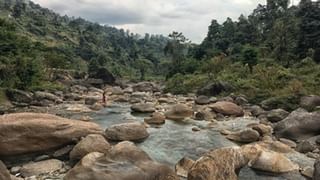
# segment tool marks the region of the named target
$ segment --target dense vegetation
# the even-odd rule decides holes
[[[320,76],[320,3],[309,0],[302,0],[298,6],[289,6],[289,0],[267,0],[267,5],[260,5],[247,17],[241,15],[237,21],[228,18],[221,24],[214,20],[210,24],[207,36],[200,45],[191,43],[182,33],[174,32],[167,37],[160,35],[149,35],[141,36],[124,30],[89,22],[83,19],[59,15],[30,1],[20,0],[0,0],[0,87],[11,87],[26,89],[48,85],[44,71],[50,68],[69,69],[92,72],[101,67],[105,67],[118,77],[140,79],[159,77],[166,80],[166,90],[175,93],[185,93],[192,92],[209,83],[220,81],[230,83],[234,88],[235,93],[246,95],[250,100],[258,102],[271,97],[284,104],[289,101],[293,101],[302,94],[319,94]]]
[[[237,22],[229,18],[220,25],[216,20],[212,20],[207,36],[199,46],[193,46],[185,45],[174,38],[171,39],[178,44],[184,46],[188,50],[188,54],[181,54],[179,58],[174,58],[181,63],[180,57],[184,59],[183,63],[179,67],[175,67],[175,71],[169,74],[173,74],[167,83],[167,90],[176,93],[186,93],[197,89],[210,82],[222,81],[227,82],[235,87],[235,93],[243,94],[252,100],[258,102],[271,97],[280,104],[284,104],[290,101],[294,102],[300,96],[304,94],[319,94],[320,80],[320,2],[313,2],[310,0],[302,0],[298,6],[289,6],[289,0],[268,0],[266,5],[260,5],[247,17],[241,15]]]
[[[69,69],[84,71],[93,71],[100,67],[105,67],[118,77],[140,77],[135,75],[141,72],[143,77],[145,73],[157,75],[162,73],[160,69],[155,67],[159,66],[160,60],[164,58],[164,54],[163,50],[167,42],[168,38],[161,35],[153,35],[147,34],[143,37],[137,34],[107,26],[102,26],[96,23],[92,23],[80,18],[61,16],[30,1],[20,0],[0,0],[0,60],[0,86],[15,87],[23,89],[33,87],[42,84],[46,77],[39,77],[47,74],[40,72],[48,68]]]

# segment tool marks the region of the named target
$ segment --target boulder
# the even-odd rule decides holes
[[[193,110],[187,106],[183,104],[178,104],[173,106],[172,106],[170,110],[165,113],[166,118],[172,120],[182,120],[188,117],[192,117],[193,115]]]
[[[226,82],[220,82],[222,81],[218,82],[217,82],[209,84],[202,88],[198,90],[197,94],[200,95],[212,96],[216,96],[222,93],[223,92],[230,92],[235,88],[232,85]]]
[[[89,77],[92,78],[96,79],[100,79],[104,81],[102,82],[106,84],[111,84],[111,85],[115,83],[116,80],[114,76],[110,73],[108,69],[104,68],[100,68],[96,70],[95,71],[95,72],[90,73]]]
[[[185,157],[181,159],[175,166],[175,171],[177,175],[182,177],[187,178],[188,173],[190,169],[191,169],[195,162],[191,159]]]
[[[244,113],[243,109],[239,106],[231,102],[223,101],[221,101],[209,106],[212,110],[218,113],[220,113],[224,115],[233,116],[243,116],[244,114]]]
[[[316,160],[316,161],[314,165],[314,169],[313,180],[320,180],[320,159]]]
[[[267,119],[271,122],[276,123],[274,122],[278,122],[286,118],[289,114],[290,113],[282,109],[274,109],[276,110],[272,110],[267,113]]]
[[[155,112],[155,108],[154,104],[150,103],[137,103],[139,104],[135,104],[131,106],[131,110],[134,112],[145,113],[150,113]]]
[[[195,103],[199,105],[205,105],[210,103],[210,98],[206,96],[205,96],[201,95],[203,96],[199,96],[195,99]]]
[[[66,110],[69,111],[78,112],[85,113],[92,112],[92,110],[90,108],[83,104],[70,104],[66,106]]]
[[[38,91],[34,93],[34,96],[35,100],[40,101],[46,100],[56,103],[61,103],[63,102],[62,99],[55,95],[51,93]]]
[[[85,104],[88,105],[93,105],[98,102],[102,99],[102,97],[94,96],[88,96],[86,97],[85,98]]]
[[[166,117],[165,116],[164,114],[158,112],[154,112],[156,113],[153,113],[151,117],[147,118],[144,119],[144,123],[145,122],[148,124],[158,124],[156,125],[164,124],[165,122]]]
[[[250,107],[250,111],[253,116],[257,117],[265,113],[265,110],[260,107],[261,106],[255,105]]]
[[[305,109],[309,111],[311,111],[315,110],[317,106],[320,106],[320,96],[311,95],[309,96],[305,96],[301,98],[300,102],[300,106]]]
[[[96,134],[91,134],[82,139],[73,149],[70,153],[70,159],[73,160],[79,160],[83,158],[86,155],[92,152],[97,152],[104,153],[108,152],[108,151],[111,147],[110,145],[102,135]]]
[[[33,95],[32,93],[20,90],[12,89],[8,89],[6,92],[6,94],[10,101],[12,101],[22,103],[27,103],[27,104],[31,103],[33,99]]]
[[[131,123],[126,123],[114,125],[110,127],[105,130],[105,134],[107,139],[113,141],[141,141],[145,139],[149,136],[149,134],[146,129],[144,125],[140,123],[134,122],[129,122]]]
[[[101,153],[95,152],[91,153],[86,156],[72,169],[67,173],[64,179],[67,180],[100,180],[104,179],[111,180],[180,180],[171,169],[167,166],[158,163],[151,160],[151,159],[144,151],[140,149],[130,142],[121,142],[115,146],[105,155]]]
[[[201,120],[212,121],[216,116],[216,114],[215,113],[208,110],[202,110],[200,111],[195,113],[195,120]]]
[[[187,180],[238,180],[237,172],[243,167],[247,165],[250,160],[256,158],[259,153],[258,149],[254,147],[249,147],[237,148],[239,147],[223,148],[211,151],[207,153],[196,161],[192,167],[189,171]]]
[[[80,95],[76,93],[69,93],[64,95],[64,99],[70,101],[79,101],[83,99],[83,96]]]
[[[274,173],[285,173],[287,172],[299,170],[299,166],[296,164],[295,164],[290,160],[283,155],[283,154],[271,151],[262,151],[258,157],[250,162],[249,165],[251,168],[262,171]]]
[[[316,112],[310,113],[302,109],[298,109],[298,110],[292,112],[288,117],[281,121],[276,124],[274,128],[275,135],[280,138],[285,138],[296,141],[299,140],[304,140],[314,136],[319,135],[320,129],[320,112]]]
[[[279,141],[287,145],[292,148],[296,148],[297,146],[297,145],[294,141],[284,138],[280,138]]]
[[[0,160],[0,180],[11,180],[10,174],[4,163]]]
[[[43,152],[54,149],[57,149],[63,146],[74,142],[75,140],[88,135],[89,134],[103,134],[103,131],[97,124],[93,123],[67,119],[52,115],[47,114],[33,113],[17,113],[13,114],[5,115],[0,116],[0,156],[11,156],[39,152]]]
[[[47,160],[38,162],[33,162],[23,165],[21,169],[20,170],[21,175],[24,177],[39,176],[37,175],[48,173],[57,171],[63,168],[63,162],[59,160],[53,159],[49,159],[51,160]]]
[[[258,124],[249,126],[250,127],[254,130],[256,130],[261,136],[270,135],[273,133],[273,128],[271,126],[263,124]]]
[[[317,148],[315,144],[314,144],[308,140],[304,140],[300,142],[299,142],[296,148],[296,152],[297,151],[301,153],[305,153],[312,152]]]
[[[244,129],[246,130],[242,130],[237,132],[232,133],[228,135],[227,136],[228,139],[234,141],[244,143],[250,143],[258,141],[260,136],[259,132],[256,131],[252,129]]]
[[[237,105],[244,105],[248,104],[248,100],[244,97],[240,96],[238,97],[236,97],[235,100],[234,100]]]
[[[151,82],[139,82],[141,83],[134,84],[132,87],[133,91],[140,92],[159,92],[160,90],[160,88],[155,84]]]

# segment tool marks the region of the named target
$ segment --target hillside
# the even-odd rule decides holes
[[[138,67],[134,65],[142,59],[155,67],[164,56],[163,49],[167,42],[167,38],[160,35],[151,35],[147,34],[143,37],[137,34],[134,34],[124,30],[108,26],[102,26],[98,24],[87,21],[81,18],[62,16],[48,9],[42,7],[30,1],[18,0],[0,0],[1,36],[2,37],[1,46],[1,61],[2,67],[7,66],[9,63],[2,59],[11,59],[9,64],[13,63],[12,59],[16,59],[20,54],[24,58],[31,58],[35,61],[37,65],[42,65],[49,68],[55,68],[72,69],[84,71],[101,67],[106,67],[114,74],[119,77],[124,76],[135,76]],[[2,68],[2,74],[6,71],[11,71]],[[26,60],[28,64],[32,63],[28,60]],[[1,82],[2,85],[8,82]]]

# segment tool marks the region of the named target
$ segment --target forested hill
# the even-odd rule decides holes
[[[0,44],[0,74],[1,78],[0,85],[22,88],[35,84],[38,78],[32,76],[37,74],[42,75],[38,70],[44,67],[54,68],[73,69],[84,71],[104,66],[117,76],[127,76],[136,74],[137,64],[157,66],[157,65],[164,55],[163,51],[168,39],[161,35],[151,35],[147,34],[143,37],[124,30],[108,26],[102,26],[98,24],[87,21],[81,18],[62,16],[52,11],[30,1],[24,0],[0,0]],[[25,79],[27,74],[31,74],[30,79]]]

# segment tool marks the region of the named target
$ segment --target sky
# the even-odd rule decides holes
[[[264,4],[266,0],[33,0],[34,2],[39,4],[44,7],[51,9],[60,14],[69,16],[80,17],[95,22],[129,30],[134,33],[138,33],[142,35],[146,33],[167,35],[173,31],[183,32],[183,34],[193,42],[198,43],[202,41],[207,34],[208,28],[212,19],[216,19],[220,22],[223,22],[228,16],[235,20],[241,15],[239,14],[249,15],[252,11],[259,3]]]

